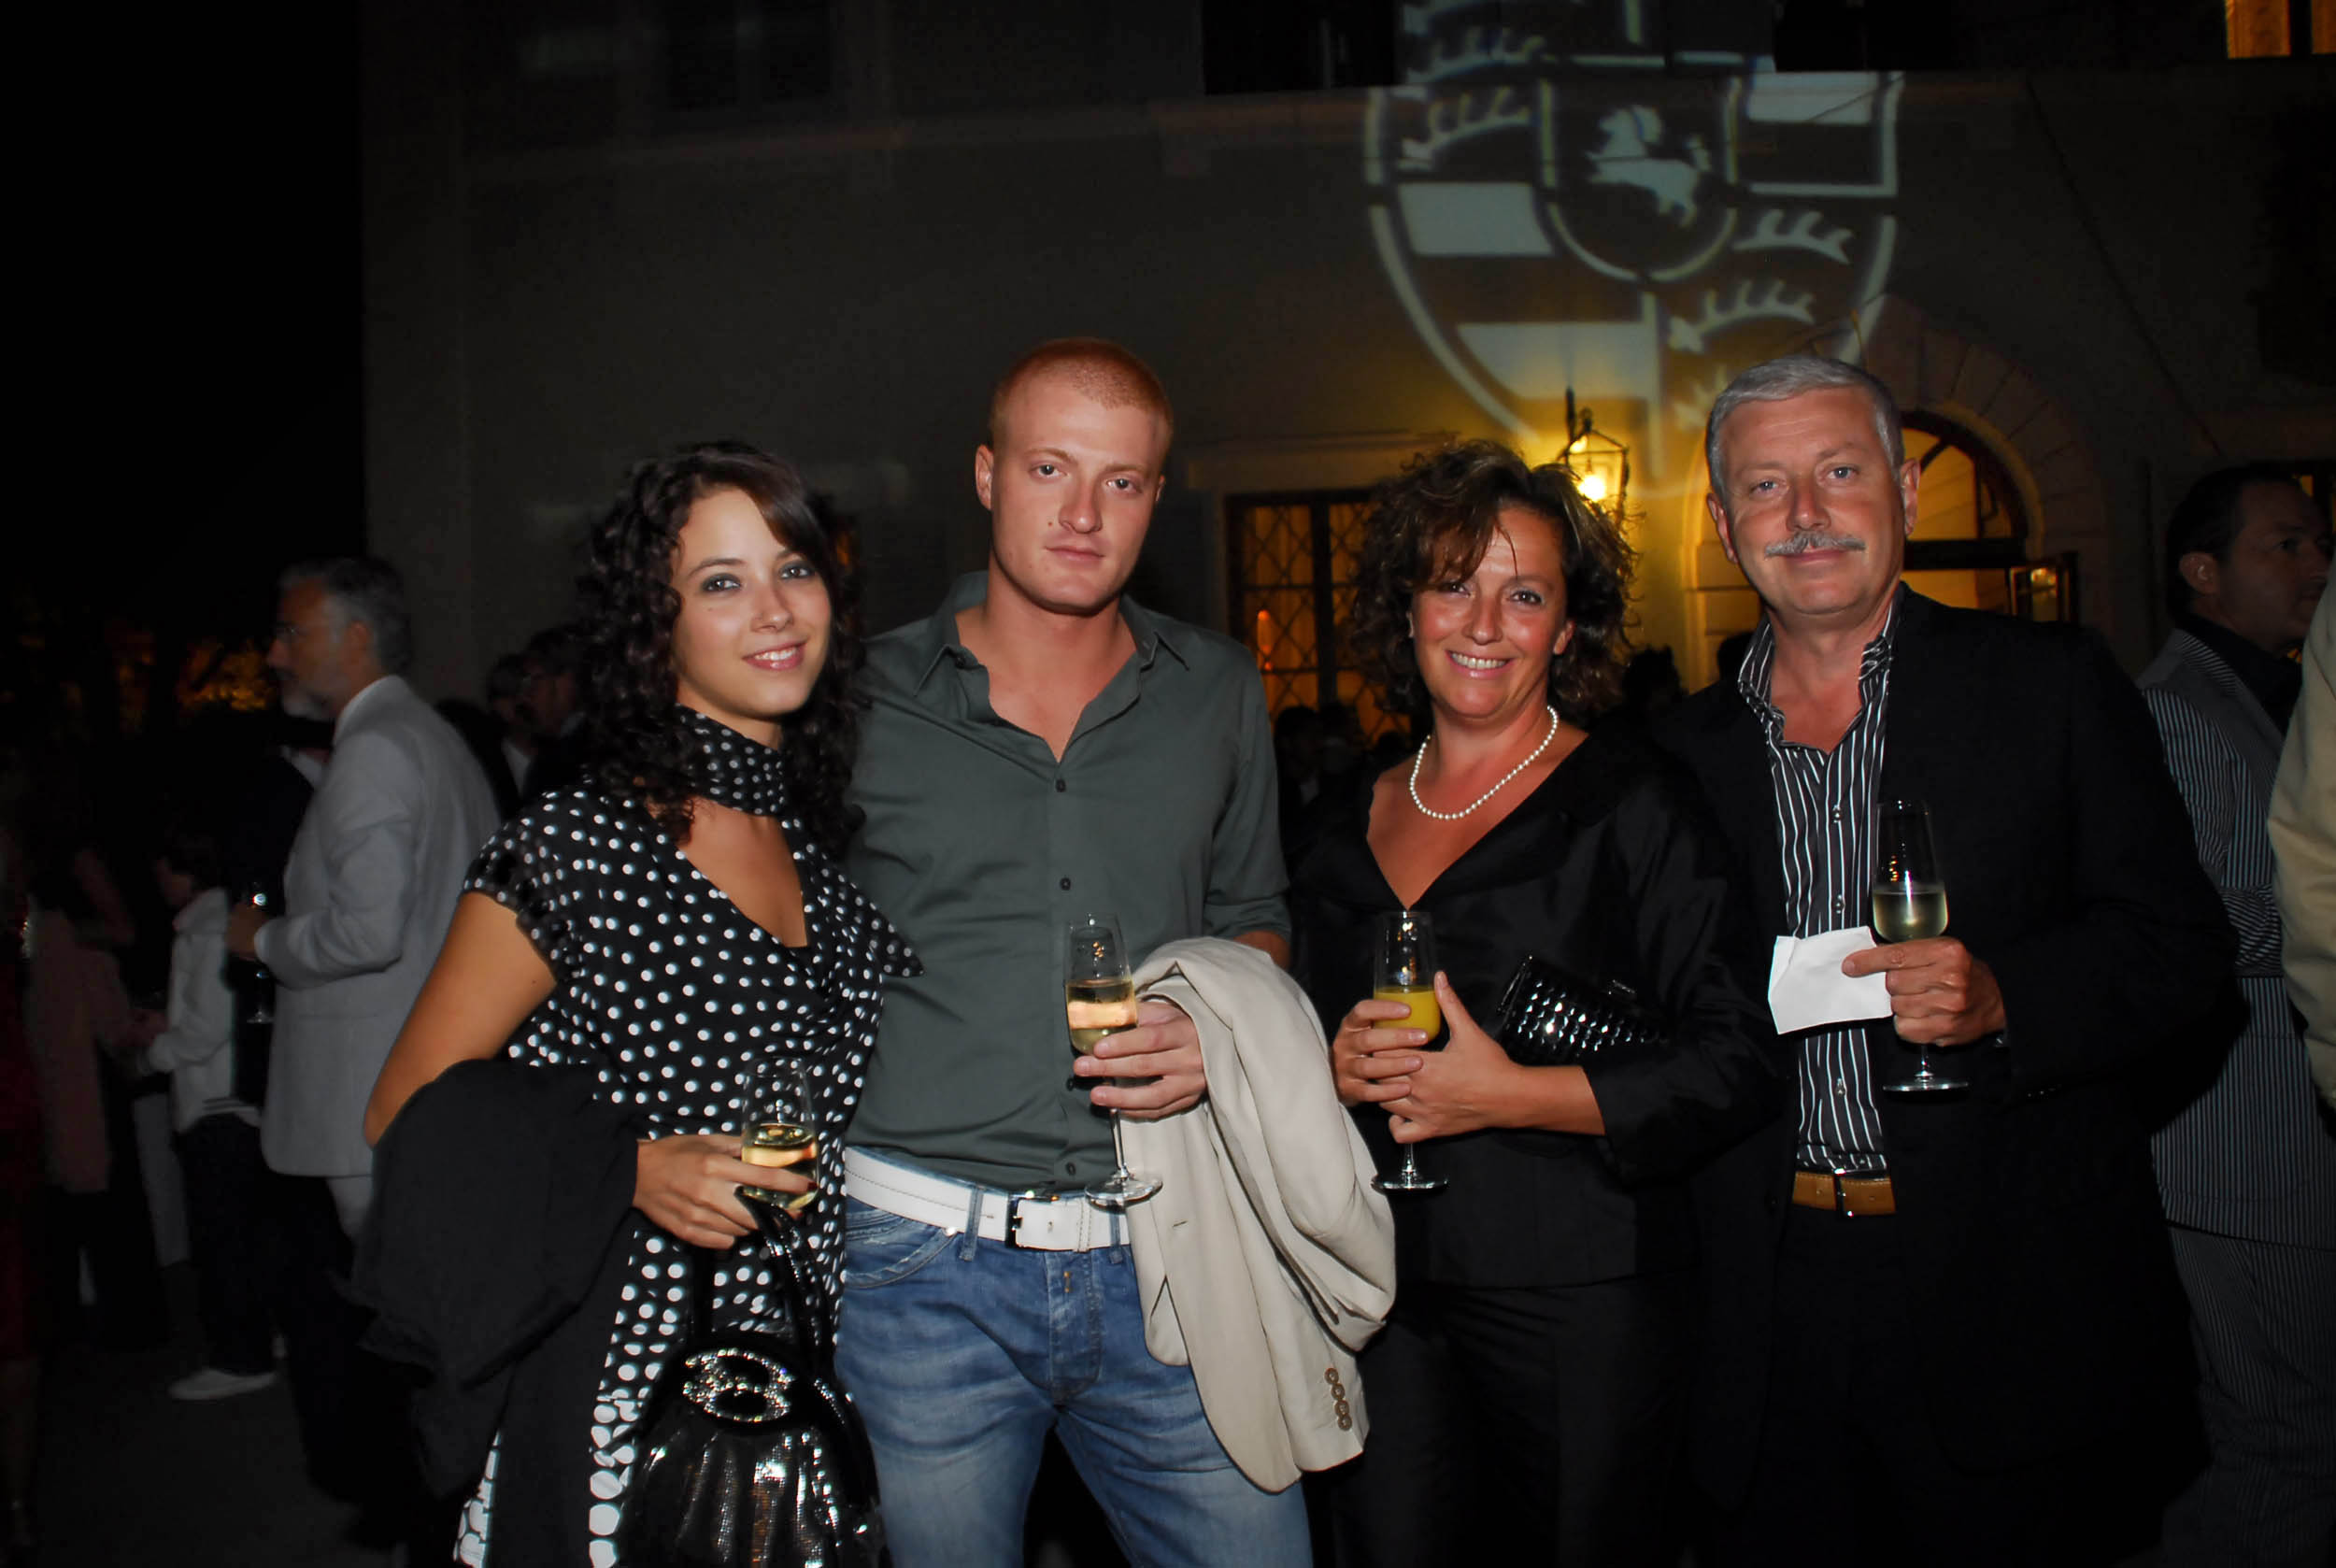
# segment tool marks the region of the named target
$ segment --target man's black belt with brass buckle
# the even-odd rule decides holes
[[[1896,1206],[1892,1183],[1887,1174],[1866,1175],[1802,1170],[1795,1173],[1792,1200],[1795,1205],[1835,1212],[1849,1218],[1869,1217],[1894,1214]]]

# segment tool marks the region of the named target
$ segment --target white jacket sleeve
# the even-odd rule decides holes
[[[283,982],[300,988],[389,968],[401,957],[406,925],[416,893],[416,852],[427,788],[414,759],[388,736],[359,733],[339,747],[310,808],[327,870],[328,901],[325,907],[273,920],[262,929],[256,946],[260,960]]]
[[[233,995],[222,976],[227,953],[223,930],[182,932],[173,946],[168,1027],[145,1049],[145,1066],[151,1072],[166,1072],[209,1061],[230,1043],[233,1030]]]

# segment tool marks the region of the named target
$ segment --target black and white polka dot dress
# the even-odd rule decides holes
[[[686,708],[684,720],[700,740],[696,792],[726,805],[778,818],[793,851],[805,910],[806,946],[791,949],[745,917],[640,807],[583,789],[541,796],[486,845],[464,885],[509,906],[559,979],[553,993],[521,1026],[507,1049],[525,1062],[593,1066],[611,1101],[632,1108],[650,1135],[739,1132],[759,1069],[779,1057],[802,1061],[819,1120],[819,1199],[800,1219],[809,1276],[834,1304],[842,1262],[842,1133],[857,1105],[881,1011],[883,977],[918,970],[905,942],[819,848],[788,807],[776,752]],[[765,1312],[773,1274],[752,1241],[708,1260],[706,1302],[694,1304],[691,1248],[646,1221],[639,1223],[588,1434],[591,1464],[591,1562],[600,1568],[618,1562],[613,1538],[643,1417],[660,1373],[695,1326],[743,1327]],[[457,1561],[486,1561],[499,1445],[463,1520]]]

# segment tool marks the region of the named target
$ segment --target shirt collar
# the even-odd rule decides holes
[[[2282,730],[2286,729],[2300,693],[2301,673],[2299,663],[2269,652],[2219,623],[2187,613],[2178,617],[2175,624],[2222,662]]]
[[[1749,709],[1775,725],[1781,725],[1781,713],[1770,700],[1775,643],[1773,622],[1764,617],[1738,672],[1738,690]],[[1902,580],[1894,590],[1883,625],[1862,652],[1859,674],[1861,706],[1871,706],[1878,685],[1886,678],[1893,657],[1895,635],[1908,592]]]
[[[962,668],[973,668],[979,663],[957,636],[957,618],[962,610],[986,603],[990,576],[986,570],[964,574],[954,581],[940,607],[927,622],[916,682],[920,689],[946,658]],[[1183,629],[1144,608],[1123,592],[1118,601],[1118,610],[1135,643],[1137,668],[1147,671],[1163,649],[1182,664],[1190,664],[1187,652],[1179,646]]]
[[[346,729],[359,710],[378,701],[385,690],[393,686],[403,688],[405,684],[400,677],[383,676],[369,683],[351,697],[335,720],[334,735],[336,742],[345,733]]]

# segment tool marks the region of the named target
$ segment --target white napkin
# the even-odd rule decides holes
[[[1885,973],[1859,976],[1843,975],[1840,965],[1848,955],[1877,945],[1869,927],[1859,925],[1800,938],[1781,934],[1775,939],[1768,997],[1777,1031],[1788,1034],[1821,1025],[1888,1017],[1892,1011]]]

